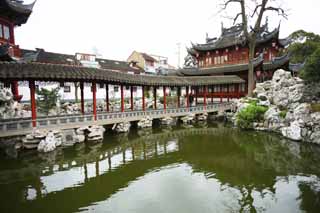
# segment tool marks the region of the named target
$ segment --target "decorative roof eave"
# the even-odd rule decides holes
[[[12,1],[13,0],[5,0],[7,5],[14,11],[19,13],[30,14],[31,14],[31,13],[36,2],[36,0],[33,3],[25,5],[21,3]]]
[[[65,65],[64,65],[33,63],[18,63],[0,62],[0,80],[4,81],[11,80],[19,80],[54,81],[61,82],[59,81],[72,82],[76,81],[89,82],[105,82],[115,84],[143,85],[148,86],[192,86],[211,85],[237,83],[242,83],[245,81],[237,76],[206,76],[188,77],[166,76],[136,75],[108,70]]]
[[[279,68],[288,67],[290,59],[290,53],[288,53],[284,55],[279,57],[274,58],[271,62],[269,62],[263,63],[263,70],[273,70]]]
[[[9,44],[2,44],[4,45],[0,45],[0,61],[14,61],[14,58],[11,57],[9,53],[9,48],[10,48]]]
[[[34,6],[36,2],[35,0],[33,3],[26,5],[22,4],[22,3],[10,0],[2,0],[0,4],[0,11],[2,15],[2,17],[9,19],[7,20],[12,22],[16,25],[21,25],[25,23],[26,23],[29,17],[32,12]]]
[[[288,37],[283,39],[279,39],[278,42],[282,47],[286,47],[290,44],[292,43],[292,38],[293,37],[289,36]]]
[[[305,64],[305,61],[304,63],[300,63],[292,64],[294,63],[289,63],[289,70],[295,72],[299,72],[304,68]]]
[[[192,44],[191,50],[198,51],[212,51],[230,47],[238,45],[240,46],[244,46],[247,45],[247,42],[244,36],[239,36],[241,37],[231,39],[230,37],[229,39],[228,37],[229,41],[223,41],[223,39],[221,36],[220,38],[215,41],[217,42],[202,44]],[[268,42],[273,39],[278,39],[279,33],[279,27],[278,27],[273,30],[273,31],[263,35],[263,36],[257,38],[257,44],[262,44]]]

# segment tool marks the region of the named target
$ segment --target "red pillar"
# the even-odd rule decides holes
[[[92,86],[93,101],[93,110],[94,120],[97,120],[97,116],[96,101],[96,83],[94,82],[93,81]]]
[[[203,96],[204,100],[204,106],[206,109],[207,101],[207,86],[204,86],[204,98]]]
[[[80,91],[81,101],[80,99],[81,103],[81,112],[84,116],[84,86],[83,82],[80,82]]]
[[[154,103],[154,108],[156,111],[157,108],[156,95],[157,88],[155,86],[153,89]]]
[[[228,83],[227,88],[227,100],[229,103],[230,99],[230,88],[228,87],[230,87]]]
[[[177,87],[177,107],[180,108],[180,102],[181,88],[179,87]]]
[[[14,100],[19,101],[21,101],[18,99],[20,99],[19,95],[18,82],[19,81],[13,81],[11,85],[11,89],[14,99]]]
[[[109,106],[109,86],[110,85],[106,84],[106,111],[109,112],[110,111]]]
[[[142,110],[145,111],[145,86],[142,86]]]
[[[195,101],[197,107],[198,104],[198,88],[196,85],[195,90]]]
[[[130,97],[131,111],[135,110],[134,109],[133,95],[133,86],[130,86]]]
[[[121,112],[124,112],[124,94],[123,85],[120,86],[121,94]]]
[[[211,97],[211,103],[213,103],[213,96],[214,90],[214,86],[211,86],[211,95],[210,93]]]
[[[36,110],[36,106],[35,91],[35,82],[33,81],[29,81],[30,95],[31,106],[32,124],[33,127],[36,127],[36,121],[37,117],[36,112],[37,114]]]
[[[166,111],[166,106],[167,108],[166,103],[167,105],[166,100],[166,86],[163,86],[163,101],[164,111]]]
[[[221,84],[220,86],[220,103],[224,102],[223,101],[222,99],[223,97],[223,88]]]
[[[237,97],[239,100],[240,96],[240,91],[239,84],[236,84],[236,91]]]
[[[189,86],[186,86],[186,105],[188,109],[190,107],[189,96]]]

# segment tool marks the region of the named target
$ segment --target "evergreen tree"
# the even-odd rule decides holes
[[[56,105],[56,104],[59,98],[58,91],[59,93],[59,88],[52,89],[50,90],[43,88],[39,89],[36,90],[37,98],[37,105],[40,111],[48,115],[50,110],[57,106]]]

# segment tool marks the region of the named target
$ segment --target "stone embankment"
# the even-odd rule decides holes
[[[262,130],[278,132],[287,138],[298,141],[312,142],[313,143],[320,144],[320,112],[314,106],[320,103],[320,84],[308,84],[298,77],[292,77],[291,73],[283,70],[277,70],[274,74],[272,80],[257,84],[254,93],[256,98],[244,98],[236,101],[237,111],[232,119],[236,125],[241,123],[239,114],[244,113],[245,109],[253,105],[264,107],[266,110],[263,115],[263,119],[253,120],[255,121],[249,120],[253,123],[249,126],[256,130]],[[251,113],[248,109],[246,113]],[[248,115],[248,119],[253,118]]]
[[[105,129],[100,126],[90,126],[88,127],[83,127],[76,129],[67,130],[59,131],[34,130],[31,134],[26,135],[22,140],[22,147],[25,149],[36,149],[40,152],[50,152],[54,150],[60,146],[67,147],[72,146],[78,143],[82,143],[86,141],[89,142],[100,142],[103,140],[103,136]]]

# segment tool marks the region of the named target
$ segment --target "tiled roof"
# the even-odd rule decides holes
[[[141,53],[141,54],[145,60],[155,62],[157,62],[157,60],[149,55],[145,53]]]
[[[144,85],[149,86],[187,86],[224,84],[235,83],[241,83],[245,81],[237,76],[204,76],[188,77],[166,76],[139,75],[135,75],[103,69],[91,68],[77,66],[52,64],[34,63],[1,62],[0,63],[0,80],[18,80],[22,81],[26,80],[47,81],[53,81],[62,82],[60,81],[72,82],[77,81],[90,82],[94,81],[98,83],[103,82],[114,84]]]
[[[195,55],[199,50],[199,52],[204,51],[210,51],[227,48],[230,47],[237,45],[242,46],[247,45],[247,41],[242,30],[242,25],[237,25],[227,29],[222,29],[222,33],[220,37],[217,39],[207,39],[207,43],[203,44],[192,44],[192,47],[188,49],[188,53],[192,55]],[[262,26],[261,31],[258,35],[257,38],[257,44],[259,44],[267,42],[273,39],[278,39],[280,26],[272,31],[270,33],[267,29],[267,24]],[[286,44],[287,40],[281,40],[279,45]]]

